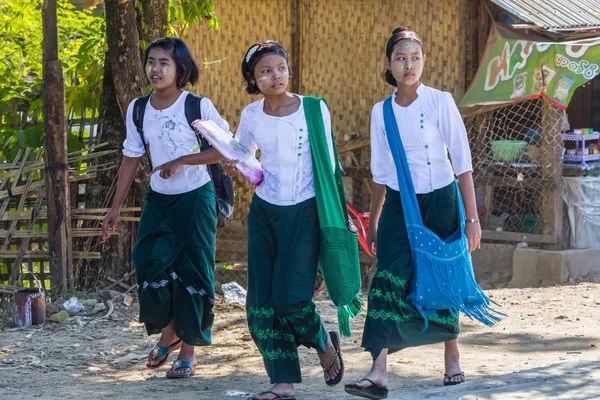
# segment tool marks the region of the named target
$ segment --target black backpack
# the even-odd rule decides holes
[[[213,184],[217,202],[217,215],[218,217],[217,228],[227,227],[230,223],[233,217],[234,207],[234,193],[232,179],[223,173],[220,162],[215,164],[206,165]],[[150,156],[147,148],[143,131],[143,123],[144,115],[147,103],[149,101],[150,95],[138,98],[135,102],[133,113],[133,119],[138,132],[141,137],[151,169],[153,168]],[[191,127],[192,122],[198,119],[202,119],[201,114],[200,103],[203,98],[188,92],[185,102],[185,112],[186,118]],[[196,135],[201,151],[212,147],[204,137],[193,130]]]

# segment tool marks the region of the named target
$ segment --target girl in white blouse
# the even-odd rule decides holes
[[[187,84],[195,85],[199,77],[199,70],[184,42],[176,38],[161,38],[151,43],[145,54],[146,76],[153,90],[149,98],[136,99],[129,106],[126,117],[126,139],[123,146],[123,155],[113,207],[103,220],[103,238],[107,239],[110,229],[114,228],[119,217],[119,212],[144,154],[149,153],[150,162],[154,167],[144,205],[132,258],[136,273],[140,310],[139,320],[144,323],[149,335],[161,333],[160,340],[148,354],[147,368],[156,369],[166,363],[171,352],[180,349],[177,359],[167,372],[167,378],[185,378],[194,375],[197,362],[195,358],[195,346],[207,346],[211,344],[211,330],[213,322],[214,288],[213,272],[215,259],[216,223],[215,195],[206,164],[218,163],[223,156],[214,149],[198,152],[190,151],[199,144],[185,114],[185,104],[189,93],[184,90]],[[208,98],[202,98],[199,105],[202,118],[212,120],[226,130],[230,129],[228,123],[222,118]],[[134,118],[141,121],[143,136],[138,132]],[[139,100],[147,100],[142,114]]]
[[[264,41],[249,47],[242,63],[242,72],[247,84],[246,90],[250,94],[262,94],[264,98],[247,106],[242,112],[240,124],[235,138],[253,153],[260,149],[260,160],[264,170],[264,180],[257,188],[251,204],[248,219],[248,291],[246,304],[249,330],[264,359],[264,365],[274,387],[257,395],[253,399],[295,399],[294,383],[302,382],[297,349],[298,345],[316,349],[324,369],[324,381],[331,386],[340,382],[343,375],[338,334],[325,330],[312,298],[318,265],[319,245],[319,228],[311,156],[311,149],[303,106],[303,97],[286,91],[290,75],[287,53],[280,43],[273,41]],[[336,169],[331,136],[331,121],[327,106],[322,102],[321,107],[332,167]],[[224,170],[230,174],[234,172],[234,162],[224,162]]]
[[[459,330],[458,319],[446,310],[439,311],[440,318],[429,318],[429,328],[422,333],[422,316],[406,302],[407,288],[412,269],[411,252],[400,199],[398,179],[384,124],[383,101],[373,107],[371,119],[371,165],[373,184],[368,242],[377,256],[377,268],[369,294],[369,304],[362,345],[372,355],[373,363],[370,371],[363,379],[345,387],[347,392],[358,396],[375,399],[387,397],[387,354],[409,347],[445,342],[445,364],[444,385],[454,385],[465,381],[460,368],[457,341]],[[384,80],[396,88],[392,108],[399,130],[424,225],[440,237],[447,237],[456,231],[458,224],[457,197],[454,181],[457,176],[466,211],[467,220],[466,229],[470,252],[480,247],[481,230],[477,216],[470,152],[465,127],[451,95],[426,86],[420,80],[426,58],[423,52],[423,44],[417,33],[398,27],[387,42]]]

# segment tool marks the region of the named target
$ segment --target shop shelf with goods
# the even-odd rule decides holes
[[[582,167],[588,169],[592,167],[587,162],[596,162],[600,160],[600,156],[598,146],[599,145],[600,133],[591,131],[591,129],[587,128],[582,130],[576,130],[573,132],[567,132],[563,134],[563,139],[565,143],[565,153],[563,156],[563,161],[567,164],[581,164]]]

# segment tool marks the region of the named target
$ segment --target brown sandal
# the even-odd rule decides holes
[[[359,397],[365,398],[373,400],[386,399],[388,395],[388,389],[384,387],[378,385],[371,380],[366,378],[364,378],[354,383],[345,385],[345,391],[349,394]],[[359,386],[358,383],[362,381],[366,381],[371,384],[368,386]]]
[[[272,400],[296,400],[296,396],[285,396],[270,390],[268,390],[262,392],[256,396],[254,396],[249,400],[258,400],[258,396],[260,396],[266,394],[271,394],[275,396]]]
[[[329,386],[334,386],[340,383],[343,378],[344,374],[344,364],[342,358],[340,343],[340,338],[336,331],[330,331],[329,333],[331,340],[333,346],[336,351],[327,368],[322,366],[324,373],[329,373],[333,367],[335,363],[335,361],[339,359],[340,363],[340,370],[336,376],[337,377],[325,382]]]

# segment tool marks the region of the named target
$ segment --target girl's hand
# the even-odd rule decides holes
[[[222,168],[226,175],[228,176],[232,176],[236,173],[237,169],[235,167],[238,162],[237,160],[232,160],[223,158],[221,162]]]
[[[367,237],[367,245],[369,249],[371,249],[372,254],[376,256],[376,253],[377,231],[376,233],[377,228],[369,226]]]
[[[156,167],[151,171],[150,175],[154,174],[155,172],[160,171],[160,177],[164,179],[168,179],[174,175],[176,171],[183,167],[183,164],[180,159],[176,159]]]
[[[119,217],[120,212],[119,208],[115,208],[113,207],[106,216],[102,219],[102,239],[107,240],[109,236],[110,231],[114,230]]]
[[[472,223],[466,223],[465,229],[465,233],[467,237],[468,241],[468,248],[469,254],[476,250],[480,249],[482,232],[481,227],[479,222]]]

